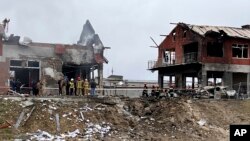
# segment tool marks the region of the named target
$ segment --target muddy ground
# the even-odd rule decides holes
[[[128,140],[144,140],[163,141],[167,140],[182,141],[187,141],[192,140],[196,141],[205,140],[218,141],[229,140],[229,124],[250,124],[250,100],[220,100],[206,99],[196,100],[187,98],[169,99],[155,100],[157,99],[134,99],[122,97],[110,97],[92,98],[82,97],[70,98],[70,100],[49,98],[45,99],[37,98],[24,98],[2,97],[0,99],[0,140],[11,140],[15,139],[26,140],[80,140],[103,140],[107,141]],[[22,111],[24,116],[20,118]],[[59,120],[55,119],[58,114]],[[18,119],[21,119],[18,125]]]

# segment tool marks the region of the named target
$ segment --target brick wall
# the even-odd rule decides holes
[[[165,50],[174,49],[176,53],[176,63],[182,63],[183,53],[183,45],[185,45],[194,42],[198,42],[198,51],[199,51],[198,55],[198,59],[200,62],[207,63],[212,63],[231,64],[250,65],[250,41],[248,40],[236,38],[227,38],[224,43],[223,45],[224,57],[211,57],[207,56],[207,42],[211,40],[208,37],[204,39],[202,37],[195,33],[190,30],[186,30],[180,26],[178,24],[163,41],[160,45],[158,57],[159,62],[162,63],[161,61],[163,56],[163,53]],[[241,59],[232,57],[232,44],[247,44],[249,48],[248,53],[249,57]],[[184,38],[183,34],[185,30],[186,31],[186,35]],[[173,37],[173,33],[175,33],[175,38]]]
[[[9,77],[9,65],[8,61],[4,62],[0,62],[0,94],[6,94],[7,90],[8,90],[7,86]]]

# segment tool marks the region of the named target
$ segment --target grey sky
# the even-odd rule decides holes
[[[171,22],[183,22],[193,24],[233,26],[239,27],[244,24],[250,24],[250,1],[248,0],[176,0],[86,0],[21,0],[0,0],[0,20],[6,17],[11,19],[8,34],[13,33],[17,35],[30,37],[35,42],[67,43],[72,44],[78,42],[83,25],[88,18],[96,32],[100,37],[104,45],[112,48],[111,50],[107,50],[105,54],[109,61],[109,64],[104,66],[104,76],[110,75],[113,66],[114,74],[123,75],[125,79],[137,79],[150,80],[157,79],[157,73],[152,73],[147,70],[147,60],[155,60],[157,56],[157,49],[148,47],[153,44],[149,37],[152,36],[159,45],[163,38],[159,34],[168,34],[174,26],[169,24]]]

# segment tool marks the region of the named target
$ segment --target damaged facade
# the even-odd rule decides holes
[[[193,25],[182,23],[178,23],[174,29],[167,35],[158,48],[158,57],[157,61],[149,61],[149,70],[158,71],[158,83],[162,88],[164,78],[168,77],[170,84],[173,82],[176,88],[181,89],[200,87],[211,85],[224,85],[237,90],[239,84],[245,84],[242,92],[247,93],[250,89],[250,49],[249,50],[250,42],[250,25],[245,25],[241,28],[231,27],[213,26]]]
[[[0,88],[8,88],[10,79],[14,78],[19,81],[27,87],[31,87],[32,81],[36,82],[40,80],[44,83],[44,87],[48,88],[57,88],[57,81],[65,76],[69,78],[76,78],[80,76],[83,79],[93,79],[97,77],[99,86],[102,87],[103,71],[103,64],[108,62],[103,55],[104,47],[99,37],[95,32],[89,21],[87,20],[83,27],[83,30],[80,37],[79,41],[75,44],[71,45],[67,44],[60,44],[42,43],[32,42],[30,39],[26,38],[21,42],[19,41],[20,37],[11,35],[8,37],[5,36],[3,26],[0,26],[1,35],[0,46]],[[98,76],[93,76],[96,69],[98,72]],[[2,89],[1,92],[5,92]]]

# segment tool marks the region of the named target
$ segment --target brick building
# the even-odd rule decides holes
[[[18,36],[10,35],[8,38],[5,34],[3,26],[0,23],[0,93],[5,93],[9,86],[11,77],[17,79],[23,84],[25,84],[25,87],[30,87],[32,82],[36,82],[40,80],[44,82],[44,89],[51,90],[48,88],[57,88],[57,80],[58,80],[65,76],[69,78],[76,78],[80,76],[83,79],[93,79],[97,77],[99,86],[102,87],[103,71],[103,64],[108,62],[103,55],[104,47],[99,37],[96,33],[88,20],[84,25],[79,41],[75,44],[71,45],[67,44],[63,44],[43,43],[33,42],[28,38],[24,38],[24,41],[19,41],[20,37]],[[93,76],[96,69],[98,76]]]
[[[163,86],[163,81],[166,76],[171,83],[175,83],[175,87],[180,89],[189,87],[194,88],[199,86],[214,85],[225,85],[233,88],[240,83],[243,84],[247,84],[245,87],[245,92],[250,91],[250,48],[249,50],[250,42],[250,25],[245,25],[240,28],[233,27],[215,26],[193,25],[182,23],[178,23],[172,31],[166,37],[159,46],[158,51],[158,56],[157,61],[149,61],[149,70],[154,71],[158,71],[158,82],[160,86]]]

